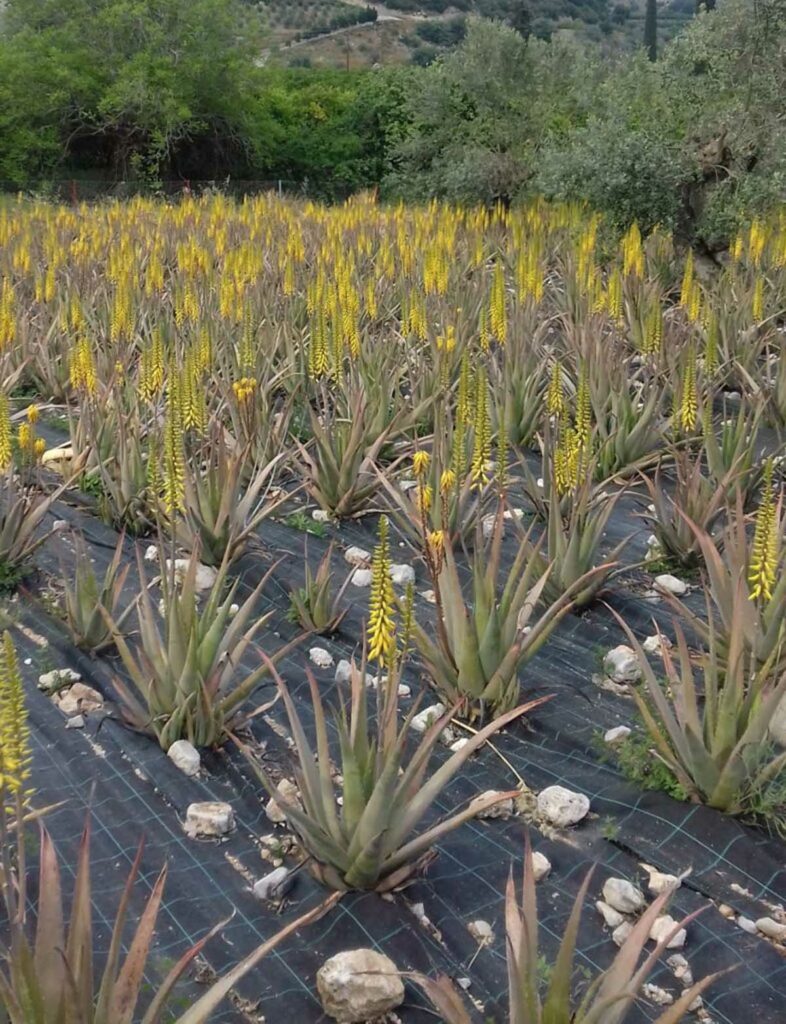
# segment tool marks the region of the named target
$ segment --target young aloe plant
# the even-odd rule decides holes
[[[592,875],[592,869],[586,876],[579,890],[545,991],[541,992],[537,902],[532,852],[528,840],[524,860],[522,896],[519,904],[512,872],[507,884],[505,903],[510,1024],[623,1024],[645,981],[670,941],[696,914],[690,915],[675,925],[640,963],[642,952],[649,938],[652,925],[665,910],[673,892],[667,891],[658,896],[639,919],[608,969],[592,981],[581,999],[574,999],[571,989],[576,944],[581,915]],[[694,983],[656,1019],[655,1024],[676,1024],[684,1018],[693,1002],[720,974],[714,974]]]
[[[185,477],[183,516],[174,520],[175,537],[190,550],[198,547],[202,561],[212,566],[219,566],[224,560],[233,561],[240,555],[261,523],[292,495],[285,493],[272,497],[271,493],[274,476],[284,457],[283,451],[264,464],[249,467],[245,451],[230,451],[224,430],[216,430],[198,452],[195,460],[190,460]]]
[[[580,999],[573,992],[574,959],[581,915],[593,873],[590,868],[577,894],[555,961],[548,972],[548,981],[543,983],[543,961],[538,938],[539,927],[534,865],[530,843],[527,837],[523,865],[523,882],[520,902],[511,870],[506,889],[505,914],[509,1012],[509,1024],[624,1024],[648,976],[674,936],[702,911],[689,915],[674,926],[645,958],[641,959],[652,925],[666,909],[673,891],[668,890],[657,897],[636,923],[608,969],[591,981]],[[410,978],[420,986],[447,1024],[471,1024],[471,1019],[457,990],[445,976],[435,979],[414,973]],[[685,1018],[696,998],[724,972],[719,972],[704,978],[688,987],[677,1000],[655,1019],[654,1024],[677,1024]]]
[[[471,756],[493,733],[545,701],[545,697],[514,708],[476,733],[429,777],[428,766],[441,733],[452,717],[452,709],[435,719],[412,751],[408,749],[417,702],[399,727],[397,715],[399,676],[395,663],[388,666],[388,677],[377,679],[376,725],[369,714],[365,658],[359,669],[353,663],[350,679],[351,690],[349,713],[344,705],[336,719],[340,753],[342,806],[336,810],[337,785],[333,773],[324,706],[314,676],[308,671],[316,733],[316,750],[312,747],[288,690],[271,665],[285,706],[298,756],[296,776],[303,807],[283,798],[266,772],[244,749],[246,757],[268,793],[274,798],[311,858],[310,868],[320,881],[337,890],[371,889],[385,893],[403,884],[430,861],[432,844],[465,821],[514,793],[496,793],[419,832],[422,819],[430,812],[441,792]]]
[[[633,691],[636,702],[655,750],[691,798],[731,814],[745,813],[747,794],[764,792],[786,767],[786,753],[772,754],[767,732],[786,690],[786,672],[773,679],[770,663],[759,668],[746,650],[741,628],[733,631],[725,659],[718,650],[711,612],[708,625],[709,649],[699,661],[703,686],[696,686],[693,661],[682,629],[676,624],[677,664],[666,646],[662,646],[666,686],[665,690],[630,628],[617,616],[639,658],[646,687],[644,693]],[[738,580],[731,617],[739,617],[749,600],[744,582]]]
[[[753,539],[749,537],[740,496],[723,533],[716,539],[692,521],[687,520],[701,552],[706,578],[705,589],[714,617],[713,624],[676,598],[670,598],[670,603],[706,646],[710,644],[711,633],[720,658],[727,658],[734,635],[739,635],[745,651],[751,655],[759,666],[769,663],[771,672],[776,675],[786,670],[786,545],[783,540],[786,523],[781,499],[776,500],[766,487],[757,514]],[[736,600],[740,580],[746,584],[747,601]]]
[[[553,474],[549,482],[548,518],[543,539],[539,544],[529,540],[530,557],[539,567],[539,574],[547,574],[543,595],[549,601],[558,601],[565,592],[575,587],[579,580],[585,580],[587,585],[573,595],[573,608],[583,609],[594,600],[600,591],[619,572],[618,559],[629,538],[621,540],[600,564],[599,548],[611,514],[624,491],[619,489],[612,495],[598,493],[588,473],[574,492],[566,512],[562,510]]]
[[[217,981],[186,1010],[175,1018],[166,1009],[179,980],[210,940],[228,923],[220,922],[179,958],[153,994],[141,1018],[135,1011],[146,982],[144,976],[153,941],[168,868],[161,869],[139,917],[127,954],[122,956],[123,934],[128,917],[133,889],[138,876],[144,844],[141,840],[116,912],[110,944],[97,990],[93,980],[98,958],[94,944],[91,899],[90,824],[88,820],[83,831],[78,858],[70,920],[66,925],[62,897],[61,874],[56,850],[46,829],[41,827],[39,878],[34,938],[28,938],[24,916],[17,912],[26,901],[26,878],[18,873],[6,856],[0,873],[13,883],[2,885],[10,929],[8,948],[0,948],[0,1017],[8,1024],[141,1024],[207,1024],[233,986],[270,951],[295,931],[319,918],[335,901],[335,895],[278,932]]]
[[[40,529],[54,502],[59,499],[72,481],[68,480],[52,492],[45,494],[31,486],[25,486],[17,479],[13,466],[0,472],[0,589],[15,585],[23,575],[36,551],[51,535],[53,531],[44,532]]]
[[[499,590],[502,558],[503,508],[499,508],[491,539],[485,546],[479,538],[471,557],[472,582],[470,599],[466,599],[452,545],[446,537],[431,538],[424,552],[435,592],[437,617],[435,631],[413,623],[413,640],[436,688],[451,702],[463,704],[470,715],[498,714],[517,704],[519,693],[518,670],[536,653],[571,607],[576,596],[586,591],[606,570],[605,566],[594,568],[571,583],[559,596],[536,614],[536,608],[544,592],[551,570],[538,556],[540,545],[532,540],[532,527],[525,533]]]
[[[723,514],[729,481],[728,473],[720,483],[704,475],[701,455],[693,456],[687,451],[675,448],[673,454],[676,477],[674,487],[667,486],[664,476],[663,463],[659,463],[652,480],[643,476],[655,512],[651,515],[653,531],[664,555],[686,567],[697,567],[701,558],[701,547],[691,522],[699,525],[704,532],[711,533]]]
[[[232,682],[255,635],[271,614],[254,617],[257,600],[272,572],[272,567],[233,616],[233,605],[238,583],[227,586],[227,562],[222,563],[204,598],[198,603],[197,574],[200,565],[197,552],[193,553],[184,568],[164,558],[161,550],[161,613],[155,611],[140,557],[138,561],[141,588],[137,609],[140,642],[134,652],[109,616],[113,638],[134,689],[117,678],[116,683],[128,716],[137,727],[152,730],[165,750],[177,739],[186,738],[196,746],[208,746],[221,742],[228,722],[265,676],[272,661],[266,659],[239,682]],[[297,638],[274,653],[273,660],[280,658],[301,640]],[[163,636],[158,623],[163,618]]]
[[[305,559],[305,579],[303,588],[293,589],[290,593],[291,604],[288,617],[292,621],[297,622],[307,631],[325,635],[335,632],[349,609],[340,609],[339,604],[351,579],[350,572],[336,595],[331,593],[332,583],[331,562],[333,549],[332,544],[318,565],[316,573],[312,573],[309,562],[307,549]]]
[[[299,470],[309,494],[323,509],[336,518],[347,518],[361,513],[378,489],[376,464],[381,451],[397,427],[399,417],[395,416],[380,428],[375,428],[376,414],[360,390],[348,405],[346,417],[334,411],[322,421],[312,408],[310,412],[313,446],[312,451],[295,439],[301,458]]]
[[[113,644],[112,630],[107,621],[106,614],[115,618],[118,603],[130,566],[121,566],[125,535],[121,534],[113,557],[104,574],[103,579],[99,582],[83,540],[79,538],[75,544],[76,563],[73,572],[73,585],[66,573],[63,577],[64,591],[64,608],[67,625],[75,644],[82,649],[98,653]],[[118,627],[122,625],[126,612],[116,619]]]

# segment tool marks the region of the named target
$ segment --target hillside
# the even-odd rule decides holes
[[[643,39],[644,0],[386,0],[385,4],[356,0],[265,0],[260,5],[265,17],[271,43],[269,53],[288,66],[360,67],[411,63],[427,65],[440,53],[455,46],[464,37],[466,17],[472,15],[506,21],[523,31],[544,39],[559,35],[597,42],[610,51],[635,49]],[[659,37],[664,43],[691,17],[695,9],[694,0],[669,0],[659,5]]]

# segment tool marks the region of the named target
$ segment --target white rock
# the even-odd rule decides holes
[[[415,572],[413,567],[408,564],[392,564],[390,568],[390,576],[394,585],[399,586],[406,586],[415,581]]]
[[[62,475],[72,472],[71,465],[74,455],[73,447],[67,444],[60,447],[57,447],[44,451],[41,457],[41,464],[53,471]]]
[[[336,666],[335,679],[336,683],[349,683],[351,676],[351,662],[345,659],[341,659]]]
[[[655,634],[646,638],[641,645],[646,654],[662,655],[664,648],[670,649],[672,645],[668,637],[659,634]]]
[[[468,925],[468,929],[470,933],[476,941],[483,945],[487,945],[493,943],[494,935],[492,927],[488,922],[481,920],[475,920]]]
[[[319,523],[328,523],[330,520],[330,514],[326,510],[320,509],[314,509],[311,514],[312,520]]]
[[[553,785],[541,791],[537,798],[537,806],[539,814],[551,824],[560,827],[566,827],[580,822],[588,813],[591,803],[586,795],[572,791],[558,785]]]
[[[662,591],[670,593],[676,596],[682,596],[687,593],[689,588],[685,582],[670,574],[662,574],[654,578],[654,586]]]
[[[440,703],[435,703],[422,710],[412,718],[410,725],[413,730],[420,733],[425,733],[438,719],[444,715],[446,709],[444,704]]]
[[[610,745],[615,745],[621,743],[631,734],[631,729],[628,727],[623,725],[609,729],[604,735],[604,742]]]
[[[275,869],[256,882],[253,887],[254,894],[260,899],[272,901],[280,901],[291,889],[295,880],[292,872],[287,868],[282,866]]]
[[[186,814],[185,829],[186,833],[192,837],[216,837],[225,835],[232,831],[235,826],[234,814],[232,808],[227,802],[195,802],[188,806]]]
[[[404,684],[398,684],[398,696],[404,698],[411,696],[411,689],[408,685]]]
[[[633,930],[633,926],[631,922],[626,920],[613,931],[612,936],[613,941],[618,947],[622,947],[630,935]]]
[[[370,949],[357,949],[339,953],[327,960],[319,970],[316,977],[317,988],[325,1015],[342,1024],[358,1024],[381,1016],[397,1008],[404,1000],[404,985],[393,962],[386,956]]]
[[[450,744],[450,751],[457,752],[464,748],[470,741],[468,737],[463,737]]]
[[[65,728],[70,729],[83,729],[85,725],[85,718],[81,715],[77,715],[67,719]]]
[[[167,755],[178,768],[188,776],[194,776],[198,774],[201,764],[201,760],[200,755],[196,748],[186,739],[180,739],[173,743],[167,751]]]
[[[596,907],[603,917],[606,925],[614,930],[626,921],[624,915],[603,901],[596,901]]]
[[[144,552],[144,560],[147,562],[153,563],[157,561],[159,556],[159,551],[157,545],[149,545]]]
[[[436,595],[434,589],[423,591],[421,595],[426,602],[430,604],[436,604]]]
[[[514,805],[512,797],[506,799],[500,800],[496,803],[482,809],[485,801],[501,795],[500,791],[488,790],[478,796],[471,801],[468,807],[470,811],[474,808],[482,808],[475,810],[476,817],[480,819],[494,819],[498,818],[505,819],[509,818],[514,812]]]
[[[69,668],[63,668],[50,671],[39,676],[38,683],[38,688],[45,692],[50,692],[54,690],[59,689],[69,684],[80,681],[81,677],[79,673]]]
[[[666,961],[667,964],[674,974],[675,978],[680,981],[681,985],[685,988],[691,987],[693,983],[693,975],[688,961],[684,955],[680,953],[675,953],[668,957]]]
[[[372,572],[370,569],[360,568],[356,568],[352,574],[351,578],[351,582],[354,586],[361,587],[370,587],[372,580]]]
[[[312,663],[321,668],[326,668],[330,667],[334,664],[334,660],[332,656],[326,649],[319,647],[312,647],[309,651],[309,657]]]
[[[737,924],[741,929],[750,934],[755,934],[757,930],[756,922],[749,918],[741,915],[737,919]]]
[[[291,780],[284,778],[279,781],[276,788],[281,795],[284,802],[294,804],[298,807],[301,807],[299,792],[297,787]],[[275,798],[270,798],[266,804],[265,809],[266,814],[269,820],[275,824],[283,824],[286,820],[286,816],[280,805]]]
[[[195,591],[200,592],[210,589],[216,581],[218,574],[217,570],[213,567],[199,563],[196,568],[194,583]],[[175,576],[178,582],[182,583],[189,569],[190,563],[190,559],[183,558],[174,560],[174,564]],[[171,560],[167,560],[167,569],[171,568],[172,564]]]
[[[413,489],[418,486],[417,480],[413,479],[402,479],[399,483],[400,489],[405,492]]]
[[[786,943],[786,923],[779,922],[770,917],[764,917],[759,919],[755,922],[757,930],[766,936],[780,943]]]
[[[552,864],[545,855],[538,851],[534,851],[532,855],[534,879],[538,882],[547,877],[551,870]]]
[[[636,654],[628,645],[619,645],[607,653],[604,659],[604,671],[611,680],[617,683],[626,683],[638,681],[641,676],[641,668]]]
[[[643,909],[645,905],[645,898],[640,889],[628,880],[614,877],[607,879],[603,887],[603,900],[614,909],[624,914],[633,914]]]
[[[351,565],[360,568],[367,568],[371,565],[372,557],[371,552],[356,546],[350,546],[344,553],[345,561]]]
[[[677,923],[670,915],[661,915],[653,923],[650,930],[650,939],[657,943],[661,942],[674,928]],[[667,949],[681,949],[685,944],[687,936],[685,928],[680,928],[666,946]]]
[[[72,684],[65,690],[56,691],[52,698],[60,711],[68,717],[72,717],[79,714],[86,714],[103,708],[103,697],[98,691],[80,681]]]
[[[681,882],[680,878],[671,874],[660,872],[656,870],[651,870],[648,885],[649,892],[655,895],[659,895],[666,891],[680,887]]]
[[[238,613],[241,607],[236,603],[232,603],[229,608],[229,617],[234,618]]]
[[[645,983],[642,987],[642,993],[646,998],[657,1005],[670,1005],[674,1000],[673,995],[664,989],[651,983]]]

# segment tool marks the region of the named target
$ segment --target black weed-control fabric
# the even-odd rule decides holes
[[[581,880],[596,865],[580,933],[576,983],[607,965],[617,950],[593,905],[607,876],[646,882],[642,862],[674,874],[691,869],[670,910],[675,917],[705,908],[689,926],[685,951],[696,977],[733,966],[705,995],[704,1005],[716,1024],[782,1024],[786,1019],[786,959],[769,943],[740,929],[716,909],[722,903],[755,920],[786,901],[785,843],[713,811],[635,788],[597,754],[597,734],[633,719],[633,702],[600,689],[592,680],[604,652],[624,639],[606,604],[599,603],[583,615],[565,619],[556,635],[521,673],[525,696],[554,696],[525,722],[517,723],[472,759],[434,807],[433,821],[484,790],[513,788],[521,777],[534,791],[556,782],[590,796],[592,815],[576,828],[548,838],[532,832],[533,845],[550,857],[553,872],[538,885],[542,945],[552,957]],[[226,970],[288,922],[318,904],[326,894],[303,870],[282,912],[254,898],[250,884],[272,868],[259,854],[258,837],[275,831],[264,812],[265,795],[232,748],[206,754],[200,779],[188,779],[176,769],[154,741],[119,724],[112,677],[122,671],[118,660],[82,656],[37,598],[49,577],[73,571],[73,537],[67,529],[50,539],[38,560],[39,575],[17,601],[21,628],[15,631],[28,689],[34,749],[34,783],[39,804],[65,801],[46,821],[65,863],[68,893],[79,836],[89,806],[98,946],[106,950],[116,903],[141,836],[146,837],[141,877],[134,899],[137,913],[163,864],[168,866],[167,885],[147,981],[153,985],[175,958],[219,920],[233,916],[207,949],[206,960],[218,972]],[[471,979],[470,994],[486,1008],[475,1020],[502,1022],[506,1019],[503,893],[510,869],[519,877],[526,825],[513,819],[470,822],[439,844],[439,855],[425,876],[396,897],[349,894],[327,916],[275,950],[237,986],[237,1000],[211,1018],[216,1021],[323,1022],[315,991],[315,972],[328,955],[366,945],[386,952],[400,968]],[[351,544],[373,548],[375,516],[315,537],[274,521],[262,527],[259,547],[236,565],[241,597],[278,561],[258,609],[274,613],[259,635],[259,644],[270,653],[297,632],[285,619],[289,590],[302,583],[305,543],[314,566],[334,539],[336,580],[347,570],[340,551]],[[311,638],[279,664],[305,722],[311,722],[305,670],[309,645],[325,646],[337,661],[357,650],[369,592],[350,586],[346,598],[351,608],[335,638]],[[63,716],[34,685],[40,671],[71,666],[107,697],[108,718],[89,716],[85,731],[65,730]],[[652,632],[652,617],[668,624],[667,608],[646,596],[647,576],[635,570],[616,581],[606,599],[641,636]],[[189,802],[226,799],[234,809],[238,829],[225,841],[195,841],[181,827]],[[84,533],[99,574],[111,558],[118,538],[83,507],[60,505],[54,515]],[[638,530],[625,555],[631,563],[642,558],[646,530],[634,516],[644,498],[624,496],[608,528],[608,545]],[[251,727],[272,772],[291,774],[291,755],[284,741],[260,716]],[[408,1024],[435,1020],[409,984],[399,1017]],[[478,918],[493,925],[494,942],[480,951],[467,926]],[[431,586],[410,550],[394,542],[394,560],[415,564],[418,594]],[[129,599],[139,587],[133,541],[125,539]],[[333,671],[313,668],[328,705],[336,693]],[[677,995],[679,986],[665,965],[651,979]],[[629,1019],[652,1021],[660,1010],[641,1000]],[[182,1005],[203,991],[193,976],[177,993]],[[269,681],[254,696],[260,706],[276,692]],[[414,671],[406,681],[415,695],[423,684]],[[426,621],[434,610],[419,599],[417,613]],[[411,908],[419,903],[431,925],[424,926]],[[279,703],[270,714],[282,725],[287,725]]]

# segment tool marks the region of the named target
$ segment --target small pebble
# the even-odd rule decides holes
[[[351,578],[351,582],[354,586],[366,588],[370,586],[372,581],[372,572],[370,569],[360,568],[356,568],[352,574]]]
[[[550,872],[552,867],[551,863],[545,855],[538,851],[534,851],[532,855],[533,867],[533,871],[535,882],[538,882],[547,877]]]
[[[490,806],[484,806],[487,800],[493,799],[496,796],[501,796],[500,791],[488,790],[472,800],[467,809],[471,810],[475,807],[482,808],[476,811],[476,817],[480,819],[495,819],[499,818],[505,820],[512,816],[514,809],[513,797],[498,801]]]
[[[488,922],[481,920],[476,920],[469,924],[468,929],[473,938],[482,945],[490,945],[493,941],[494,935],[492,927]]]
[[[645,997],[657,1005],[670,1005],[674,1000],[673,995],[664,989],[651,983],[645,983],[642,988],[642,992]]]
[[[356,546],[352,546],[345,550],[344,556],[345,560],[351,565],[361,568],[365,568],[369,567],[372,559],[372,554],[366,550]]]
[[[390,568],[390,576],[394,585],[399,586],[406,586],[415,581],[415,572],[412,566],[408,564],[393,564]]]
[[[192,803],[187,807],[186,819],[184,827],[187,834],[193,837],[219,837],[227,834],[233,830],[235,826],[234,814],[232,808],[228,803],[208,801]]]
[[[558,827],[565,827],[576,824],[586,816],[590,808],[590,801],[586,795],[572,791],[564,787],[556,785],[545,788],[539,793],[537,799],[537,807],[539,812],[549,823]]]
[[[65,726],[68,729],[83,729],[85,725],[85,718],[81,715],[77,715],[67,719]]]
[[[292,889],[296,877],[287,867],[280,867],[275,869],[256,882],[253,887],[254,894],[260,899],[278,902]]]
[[[614,909],[624,914],[633,914],[643,909],[645,905],[645,898],[640,889],[628,880],[614,877],[607,879],[603,887],[603,897],[605,902]]]
[[[628,645],[619,645],[607,653],[604,659],[604,670],[609,678],[615,683],[628,683],[638,681],[641,676],[641,668],[636,654]]]
[[[330,520],[330,515],[326,510],[320,509],[314,509],[311,514],[312,520],[319,523],[328,523]]]
[[[781,923],[770,917],[765,917],[758,919],[755,923],[756,927],[761,933],[777,942],[782,943],[786,942],[786,923]]]
[[[676,596],[682,596],[687,593],[689,588],[685,582],[670,574],[662,574],[654,578],[654,586],[662,591],[670,593]]]
[[[200,754],[188,740],[182,739],[173,743],[167,751],[167,755],[172,761],[182,772],[188,776],[196,776],[200,770],[201,762]]]
[[[674,928],[677,923],[670,915],[662,915],[655,920],[650,930],[650,938],[657,943],[661,942]],[[680,928],[672,938],[666,945],[666,949],[681,949],[685,944],[687,936],[685,928]]]
[[[618,947],[622,947],[627,940],[633,930],[633,926],[631,922],[626,920],[613,931],[612,935],[612,939]]]
[[[615,745],[621,743],[630,735],[632,730],[628,727],[623,725],[609,729],[604,735],[604,742],[610,745]]]
[[[309,651],[309,657],[312,663],[321,668],[326,668],[330,667],[334,664],[334,660],[332,656],[326,649],[319,647],[312,647]]]
[[[595,905],[603,917],[606,925],[614,930],[626,921],[624,915],[603,901],[597,901]]]
[[[410,726],[415,732],[424,733],[444,714],[446,709],[444,704],[440,703],[436,703],[424,709],[414,716],[411,721]]]

